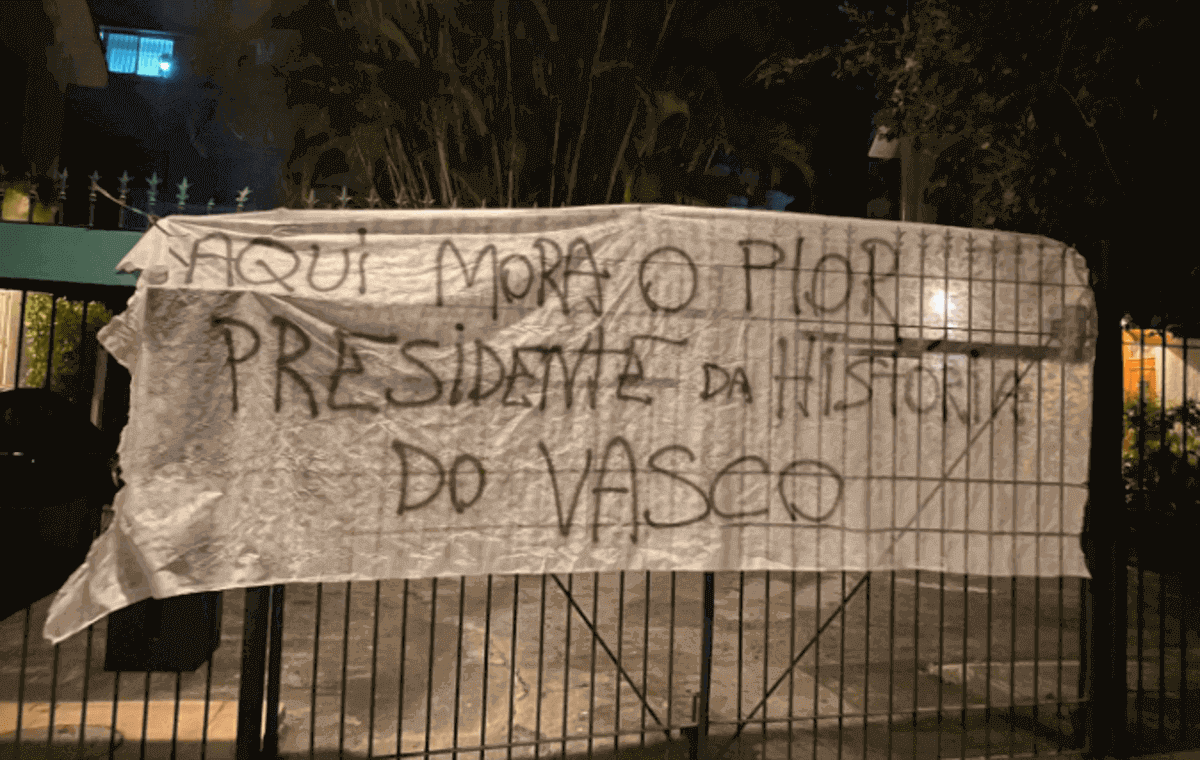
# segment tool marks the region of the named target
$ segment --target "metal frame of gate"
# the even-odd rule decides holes
[[[1077,751],[1085,737],[1089,754],[1125,756],[1135,749],[1127,734],[1127,662],[1125,629],[1120,621],[1129,618],[1126,580],[1128,548],[1123,505],[1116,496],[1124,490],[1111,453],[1120,434],[1114,416],[1096,414],[1092,462],[1092,498],[1086,535],[1093,580],[1080,582],[1077,594],[1068,580],[969,578],[960,579],[928,573],[863,575],[852,581],[855,574],[841,573],[837,601],[821,603],[822,586],[840,574],[817,574],[814,589],[816,603],[811,607],[813,618],[809,623],[797,622],[797,573],[763,577],[763,602],[762,668],[752,674],[762,681],[761,697],[743,711],[743,673],[751,664],[742,660],[747,650],[746,599],[747,579],[754,586],[760,573],[704,574],[689,586],[700,593],[699,638],[694,647],[677,647],[675,618],[677,610],[676,574],[671,572],[668,633],[666,709],[662,711],[661,689],[649,687],[651,619],[652,574],[646,573],[644,585],[643,643],[640,660],[625,647],[625,572],[618,575],[620,585],[616,639],[603,629],[602,621],[611,622],[611,617],[599,614],[601,575],[593,575],[590,596],[574,586],[575,577],[541,576],[537,608],[539,623],[537,677],[539,733],[530,740],[514,739],[513,712],[517,674],[518,625],[523,614],[520,608],[522,577],[512,578],[512,613],[509,664],[508,724],[502,740],[490,741],[487,737],[487,701],[479,702],[484,713],[479,740],[463,746],[459,737],[459,711],[462,686],[463,644],[467,579],[459,579],[457,643],[455,649],[455,677],[454,742],[448,747],[430,746],[436,647],[441,640],[437,635],[438,579],[429,580],[429,620],[427,640],[429,648],[425,674],[425,731],[414,750],[405,750],[401,714],[397,719],[392,756],[421,756],[478,752],[481,758],[498,751],[511,758],[515,750],[529,747],[537,758],[544,747],[558,746],[565,756],[569,748],[585,742],[590,757],[599,738],[611,739],[617,752],[622,737],[636,739],[638,748],[647,746],[646,737],[662,732],[677,748],[686,746],[692,757],[725,758],[733,748],[746,757],[749,727],[760,728],[763,757],[785,742],[771,731],[786,731],[786,749],[789,759],[796,746],[795,727],[811,726],[813,758],[831,751],[821,724],[836,724],[837,755],[858,753],[842,743],[852,727],[861,726],[861,752],[864,759],[880,753],[879,741],[872,745],[871,735],[882,725],[886,731],[886,756],[891,757],[898,750],[896,739],[903,728],[911,727],[913,756],[932,750],[941,756],[943,740],[958,735],[956,755],[965,758],[978,752],[970,737],[977,730],[985,735],[981,754],[1018,756]],[[285,590],[283,586],[245,589],[242,620],[236,749],[238,758],[273,757],[280,751],[280,707],[288,668],[284,653],[289,649],[284,626]],[[564,629],[566,640],[562,694],[562,735],[547,735],[540,733],[543,682],[547,588],[550,580],[566,602]],[[582,621],[591,651],[588,728],[584,734],[568,734],[568,703],[571,695],[570,638],[574,619]],[[117,311],[130,289],[0,279],[0,289],[22,290],[21,324],[29,292],[51,293],[52,315],[61,297],[85,302],[82,339],[86,342],[86,303],[105,300]],[[1109,336],[1102,330],[1097,347],[1095,409],[1109,409],[1121,385],[1116,332]],[[737,636],[737,709],[719,720],[714,717],[714,665],[723,672],[729,670],[713,651],[729,644],[733,635]],[[1032,593],[1034,602],[1032,682],[1035,690],[1030,705],[1017,699],[1020,603]],[[347,679],[351,640],[365,646],[367,635],[351,634],[352,585],[346,583],[342,632],[341,683],[337,754],[346,752],[347,698],[354,698]],[[1170,688],[1165,657],[1168,597],[1161,583],[1157,601],[1159,609],[1158,689],[1145,688],[1144,668],[1138,666],[1136,734],[1144,724],[1142,709],[1149,693],[1158,693],[1162,705]],[[1160,746],[1189,745],[1195,741],[1188,722],[1187,642],[1181,619],[1179,647],[1183,673],[1178,679],[1180,725],[1172,742],[1167,719],[1159,718],[1154,743]],[[871,677],[872,621],[881,617],[888,619],[886,642],[888,657],[886,708],[872,710]],[[596,731],[597,646],[604,653],[600,660],[615,666],[617,721],[613,732]],[[323,585],[316,585],[312,640],[308,751],[316,752],[321,631]],[[385,582],[375,582],[370,651],[371,663],[369,724],[366,740],[367,755],[374,755],[376,745],[375,726],[376,674],[380,651],[381,591]],[[865,693],[859,710],[846,710],[847,677],[846,639],[859,636],[861,623],[866,623],[862,638]],[[676,720],[681,703],[672,692],[672,682],[679,674],[680,657],[690,650],[699,671],[695,690],[684,697],[695,700],[692,718]],[[23,614],[15,717],[18,731],[11,746],[20,747],[20,727],[25,711],[27,665],[30,657],[32,608]],[[947,665],[946,654],[954,655],[946,637],[956,629],[947,612],[947,593],[961,597],[962,634],[959,688],[954,687],[953,661]],[[1057,698],[1047,702],[1040,696],[1047,680],[1039,682],[1041,653],[1048,643],[1039,637],[1048,617],[1057,624],[1057,637],[1049,643],[1057,667],[1050,674]],[[400,637],[400,707],[403,711],[404,668],[408,660],[409,596],[419,597],[426,582],[404,582]],[[968,627],[980,624],[981,616],[985,632],[982,704],[975,704],[971,694],[973,642]],[[813,700],[811,714],[795,715],[793,701],[798,668],[806,657],[812,657]],[[898,705],[894,688],[899,678],[895,668],[897,648],[910,648],[912,661],[910,705]],[[487,577],[482,666],[485,698],[492,629],[494,579]],[[898,630],[897,599],[907,599],[900,587],[913,589],[911,644],[898,639]],[[1137,658],[1141,660],[1146,613],[1141,598],[1154,583],[1141,570],[1137,571]],[[88,628],[84,655],[80,725],[87,726],[88,678],[93,666],[93,628]],[[53,648],[49,684],[49,726],[53,726],[60,669],[66,667],[58,645]],[[819,674],[823,665],[838,672],[837,710],[823,714],[819,708],[821,694],[832,690]],[[199,752],[204,757],[210,723],[208,710],[213,682],[214,662],[210,661],[204,672],[204,720]],[[627,689],[640,709],[640,721],[636,728],[620,727],[620,698]],[[1007,646],[1008,699],[993,696],[993,682],[1003,682],[1003,673],[993,666],[992,657]],[[1064,665],[1069,649],[1078,648],[1080,697],[1064,698],[1073,681]],[[935,672],[936,706],[921,705],[920,682],[925,673],[922,660]],[[145,675],[140,754],[145,755],[152,675]],[[1072,604],[1084,606],[1079,622],[1086,635],[1073,644],[1074,633],[1064,627]],[[788,614],[772,614],[773,592],[782,584],[791,593]],[[182,674],[174,674],[175,709],[172,737],[179,735]],[[779,699],[786,684],[789,696],[786,716],[767,717],[772,698]],[[1004,624],[1003,610],[997,611],[994,601],[1008,595],[1007,640],[992,635],[995,627]],[[922,589],[937,592],[936,648],[928,627],[933,595],[921,596]],[[772,647],[772,624],[789,632],[785,658],[779,645]],[[841,637],[834,656],[821,648],[822,636],[835,631]],[[112,726],[117,722],[121,674],[113,675]],[[732,607],[732,587],[736,576],[738,590],[736,631],[731,631]],[[1057,587],[1054,606],[1041,605],[1045,586]],[[978,611],[971,594],[986,595],[986,609]],[[298,587],[287,598],[298,604],[299,595],[308,593],[307,587]],[[87,731],[77,731],[78,750],[83,754]],[[104,372],[95,374],[100,397],[104,396]],[[1111,323],[1110,316],[1102,299],[1101,324]],[[55,744],[54,731],[46,731],[47,751]],[[932,748],[922,744],[920,738],[933,736],[937,742]],[[640,685],[629,659],[643,670]],[[936,724],[930,732],[919,731],[930,718]],[[1062,728],[1056,732],[1046,719],[1049,714]],[[54,321],[52,317],[48,344],[54,346]],[[772,671],[770,651],[782,662]],[[937,660],[922,656],[922,652],[937,651]],[[958,705],[947,705],[947,698],[957,696]],[[717,692],[730,685],[721,677]],[[107,749],[111,755],[118,749],[111,740]],[[992,743],[992,733],[1000,734],[1001,743]],[[171,750],[174,757],[178,748],[173,737]],[[798,643],[796,631],[806,630]],[[1160,373],[1165,393],[1166,373]],[[751,641],[749,652],[758,654]],[[590,599],[591,614],[584,608]],[[420,640],[414,628],[413,640]],[[721,586],[727,593],[717,594]]]

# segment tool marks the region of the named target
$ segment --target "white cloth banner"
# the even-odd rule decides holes
[[[1087,576],[1080,545],[1089,450],[1095,312],[1084,261],[1077,252],[1049,239],[937,226],[773,212],[630,205],[542,210],[385,211],[278,211],[160,220],[118,266],[141,274],[129,307],[101,332],[101,342],[132,374],[131,409],[118,452],[125,485],[116,498],[116,518],[53,602],[44,635],[56,643],[110,612],[147,597],[283,583],[487,574],[664,570],[923,570],[994,575]]]

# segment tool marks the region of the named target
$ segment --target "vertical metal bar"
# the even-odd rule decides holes
[[[1015,697],[1015,664],[1017,653],[1017,578],[1014,574],[1010,580],[1010,603],[1009,618],[1010,638],[1009,661],[1009,720],[1014,722],[1017,716]],[[1016,732],[1014,728],[1010,728],[1009,735],[1009,755],[1010,759],[1014,756]],[[1014,501],[1015,497],[1015,482],[1014,484]],[[1016,468],[1014,459],[1014,473]],[[1015,722],[1009,725],[1015,726]]]
[[[819,692],[821,680],[820,676],[821,658],[821,613],[822,609],[821,594],[822,586],[821,571],[817,570],[815,584],[814,634],[812,638],[814,649],[814,673],[812,699],[813,724],[812,737],[812,756],[815,760],[818,756],[819,715],[820,711],[820,696]]]
[[[566,757],[566,729],[568,729],[568,718],[571,714],[568,710],[568,703],[571,693],[571,591],[575,584],[575,574],[567,574],[566,579],[566,602],[565,639],[566,643],[563,649],[563,756]]]
[[[1063,367],[1059,372],[1060,383],[1059,392],[1059,443],[1060,449],[1058,482],[1059,480],[1059,562],[1060,574],[1058,582],[1058,635],[1057,700],[1056,715],[1060,723],[1064,717],[1064,645],[1065,577],[1061,574],[1065,566],[1065,539],[1062,534],[1066,524],[1065,513],[1066,493],[1065,466],[1067,446],[1066,432],[1066,371]],[[1060,296],[1060,312],[1066,320],[1067,310],[1066,298],[1067,246],[1062,246],[1060,250],[1060,261],[1059,270],[1062,274],[1062,282],[1059,288]],[[1066,748],[1065,735],[1060,733],[1060,752]],[[1086,666],[1081,651],[1079,660],[1081,672]],[[1077,737],[1073,736],[1074,744],[1078,744]],[[1080,620],[1080,626],[1084,625],[1086,621]]]
[[[1040,683],[1039,679],[1040,663],[1041,589],[1040,576],[1034,576],[1034,613],[1033,636],[1033,675],[1032,673],[1034,703],[1032,709],[1033,726],[1037,727],[1040,717],[1039,704],[1041,700]],[[1038,732],[1034,731],[1033,740],[1033,753],[1038,754]],[[1040,473],[1037,480],[1041,482]]]
[[[435,645],[437,589],[438,580],[435,576],[431,581],[430,614],[429,648],[426,687],[426,707],[424,745],[425,755],[429,756],[431,738],[432,712],[433,669],[435,658]]]
[[[791,570],[790,597],[789,655],[789,662],[795,662],[796,618],[796,584],[797,572]],[[787,760],[792,760],[794,737],[794,721],[795,671],[794,667],[789,674],[788,709],[788,715],[787,730],[788,734],[787,753]]]
[[[888,696],[887,719],[887,759],[891,760],[893,756],[894,743],[895,687],[896,600],[896,570],[891,570],[890,575],[889,599],[888,666]],[[893,528],[895,524],[895,482],[893,478]],[[893,447],[893,467],[895,467],[895,451]]]
[[[201,733],[200,760],[205,760],[207,752],[207,747],[211,693],[213,662],[215,658],[210,656],[206,664],[205,691],[202,729]],[[115,722],[112,727],[115,733]],[[220,630],[217,635],[220,636]]]
[[[143,697],[143,709],[141,733],[141,739],[139,749],[139,760],[145,760],[148,729],[148,722],[150,695],[151,679],[151,674],[148,670],[145,674]]]
[[[110,725],[114,730],[109,731],[109,739],[108,754],[109,760],[113,760],[116,747],[116,730],[118,713],[119,697],[119,687],[120,671],[115,671],[114,676],[112,707],[110,718]],[[18,738],[20,727],[18,722]],[[17,708],[20,710],[20,700]],[[18,711],[18,716],[20,716],[20,711]]]
[[[323,584],[318,582],[316,586],[316,596],[314,612],[313,658],[310,698],[310,723],[309,758],[312,760],[315,750],[315,721],[317,709],[316,695],[319,678],[319,650],[322,608],[322,598]]]
[[[510,678],[510,695],[508,709],[508,722],[506,760],[511,760],[513,735],[515,716],[515,678],[517,667],[517,649],[516,645],[518,630],[519,606],[520,599],[519,594],[519,581],[520,575],[513,575],[513,596],[512,627],[511,631],[509,668]],[[535,695],[535,698],[540,698],[540,695]]]
[[[1135,699],[1137,737],[1139,742],[1145,742],[1144,716],[1145,712],[1145,695],[1143,673],[1145,618],[1145,537],[1148,511],[1144,507],[1147,500],[1146,475],[1146,451],[1149,410],[1146,400],[1145,365],[1145,329],[1139,331],[1139,396],[1138,465],[1137,532],[1138,536],[1137,547],[1138,558],[1136,603],[1137,607],[1137,691]],[[1127,580],[1127,571],[1124,575]]]
[[[714,610],[715,606],[715,578],[713,572],[705,572],[704,579],[703,619],[701,634],[699,705],[697,736],[694,753],[701,760],[709,760],[708,739],[710,714],[709,710],[710,700]],[[740,721],[741,713],[741,605],[739,605],[738,702],[738,716]]]
[[[939,573],[938,661],[937,696],[937,712],[936,716],[937,734],[937,756],[941,757],[942,726],[944,702],[944,683],[945,663],[944,659],[945,639],[945,573]],[[963,688],[965,689],[967,680],[967,663],[963,662]]]
[[[614,676],[615,685],[614,700],[614,740],[613,753],[619,752],[620,745],[621,717],[621,701],[622,681],[620,675],[623,659],[623,630],[625,599],[625,571],[619,571],[618,577],[619,588],[618,592],[617,651],[617,672]],[[593,624],[598,626],[598,619],[593,615]]]
[[[562,756],[566,756],[567,748],[568,722],[569,714],[568,705],[570,689],[570,678],[571,662],[570,658],[571,626],[571,612],[570,601],[573,585],[573,574],[568,574],[565,610],[565,633],[563,689],[562,724]]]
[[[970,637],[969,616],[969,605],[970,597],[969,576],[965,571],[962,580],[963,626],[962,656],[963,674],[962,695],[960,721],[962,741],[960,743],[960,760],[966,760],[966,751],[968,732],[967,720],[968,716],[967,700],[968,688],[967,668],[970,660],[968,645]],[[966,493],[965,504],[969,505],[969,480]],[[964,530],[970,525],[965,521],[968,515],[964,514]],[[964,545],[968,542],[969,532],[964,538]],[[990,668],[990,663],[984,662],[985,670]],[[966,471],[969,479],[970,469],[969,464]]]
[[[913,629],[913,645],[914,659],[912,680],[913,688],[912,700],[913,704],[912,719],[912,726],[914,733],[914,749],[915,747],[915,739],[918,723],[919,701],[919,663],[921,655],[919,633],[920,611],[920,584],[921,570],[915,570],[913,589],[914,598]],[[919,540],[919,534],[915,537]]]
[[[589,699],[587,753],[589,760],[593,755],[593,743],[595,704],[596,656],[597,640],[599,636],[598,631],[594,630],[591,639],[591,652],[589,686]],[[592,586],[593,600],[591,621],[593,626],[598,625],[599,573],[593,573]],[[619,676],[616,680],[618,690],[620,687],[620,681]]]
[[[764,617],[763,640],[763,664],[762,685],[763,697],[762,751],[764,758],[767,750],[768,706],[769,645],[771,616],[770,603],[770,570],[765,570],[764,575]]]
[[[373,757],[375,717],[376,689],[378,656],[379,650],[378,646],[380,613],[381,581],[376,579],[375,584],[373,626],[372,645],[371,650],[372,654],[369,699],[368,732],[367,743],[367,758]]]
[[[483,657],[481,708],[480,735],[480,760],[484,760],[486,754],[482,748],[487,744],[486,738],[488,697],[489,685],[488,670],[490,655],[490,634],[492,603],[493,578],[490,573],[487,577],[487,586],[485,612],[484,646]],[[515,667],[510,663],[510,671]]]
[[[60,645],[56,644],[53,647],[49,703],[47,743],[47,755],[52,751],[55,723],[55,717],[57,697],[57,684],[60,654]]]
[[[843,754],[844,734],[845,688],[845,679],[846,675],[845,662],[846,640],[845,642],[846,628],[845,603],[847,599],[846,590],[846,571],[841,570],[841,587],[840,596],[843,601],[839,631],[840,642],[839,657],[839,688],[838,721],[838,743],[837,758],[841,760]]]
[[[409,591],[409,579],[404,579],[403,591],[401,627],[401,638],[399,654],[400,659],[399,668],[398,693],[397,723],[396,738],[396,758],[400,758],[403,751],[403,725],[405,698],[405,675],[406,653],[407,615]]]
[[[863,747],[863,760],[867,760],[868,754],[868,718],[870,711],[870,636],[871,614],[871,575],[868,571],[866,575],[865,596],[865,614],[866,628],[864,636],[864,673],[862,741]]]
[[[1085,531],[1093,556],[1092,581],[1087,586],[1092,592],[1091,609],[1094,616],[1092,649],[1094,656],[1085,686],[1091,689],[1092,714],[1086,724],[1090,727],[1089,752],[1100,755],[1118,755],[1127,751],[1127,684],[1126,663],[1128,563],[1128,511],[1122,504],[1121,427],[1114,412],[1122,402],[1120,317],[1115,286],[1108,264],[1112,251],[1111,241],[1101,240],[1092,270],[1095,282],[1096,308],[1099,328],[1095,341],[1092,429],[1088,479],[1088,509],[1085,519]]]
[[[649,698],[648,682],[649,638],[651,599],[651,572],[646,570],[644,581],[644,624],[642,658],[643,662],[642,675],[642,687],[641,692],[644,697],[641,704],[641,710],[640,725],[641,731],[639,743],[639,747],[645,748],[645,723],[647,702]],[[667,717],[669,731],[670,711],[668,706]]]
[[[738,631],[736,685],[737,689],[736,704],[736,713],[738,725],[742,725],[743,713],[742,700],[743,684],[744,623],[744,606],[745,574],[744,571],[738,573],[739,580],[738,595]]]
[[[94,630],[94,624],[88,626],[85,653],[85,659],[81,692],[81,711],[78,743],[77,744],[77,754],[82,755],[86,724],[91,664]]]
[[[261,728],[264,697],[264,676],[268,630],[268,616],[270,601],[270,586],[246,588],[244,613],[241,676],[239,690],[236,760],[258,760],[261,748]]]
[[[1189,741],[1190,728],[1188,718],[1188,674],[1186,614],[1180,614],[1179,620],[1180,662],[1180,738],[1185,743]],[[1181,437],[1181,451],[1186,469],[1195,467],[1196,463],[1189,452],[1188,443],[1188,432],[1190,425],[1194,422],[1191,412],[1191,403],[1187,387],[1188,349],[1190,338],[1185,335],[1182,340],[1182,383],[1181,396],[1183,412],[1183,425]],[[1182,605],[1186,605],[1190,597],[1188,587],[1192,583],[1185,572],[1180,578],[1180,596]]]
[[[455,663],[456,662],[455,678],[453,724],[453,747],[459,747],[459,727],[462,659],[462,643],[464,630],[465,590],[465,576],[460,576],[457,643]]]
[[[676,598],[676,571],[671,571],[670,580],[670,594],[668,640],[667,697],[667,726],[669,731],[672,724],[672,716],[674,707],[673,696],[674,655]]]
[[[346,705],[348,686],[347,676],[348,666],[348,643],[350,635],[350,612],[352,596],[352,582],[347,581],[345,590],[344,620],[342,641],[341,680],[338,751],[340,758],[344,752]]]
[[[182,676],[181,672],[175,672],[175,688],[173,712],[173,720],[171,746],[171,757],[177,757],[179,718]]]
[[[991,724],[992,716],[991,693],[992,645],[993,635],[992,631],[993,615],[993,579],[990,574],[987,579],[987,596],[985,650],[984,707],[985,724],[984,729],[984,754],[990,756],[991,750]]]
[[[1167,716],[1166,665],[1166,599],[1169,577],[1174,573],[1162,572],[1159,576],[1158,598],[1159,602],[1159,692],[1158,741],[1160,747],[1166,743],[1165,729]],[[1166,391],[1167,358],[1169,331],[1165,326],[1160,330],[1161,346],[1160,354],[1162,365],[1160,376],[1161,381],[1159,429],[1159,452],[1171,452],[1167,441],[1168,399]],[[1186,662],[1180,661],[1180,678],[1186,680]],[[1181,715],[1180,723],[1181,727],[1187,720],[1186,716]],[[1160,470],[1159,480],[1161,484],[1162,474]],[[1183,453],[1186,463],[1186,449]],[[1187,365],[1183,365],[1185,375]]]
[[[543,687],[544,660],[546,597],[546,581],[547,577],[544,573],[541,578],[538,649],[538,668],[535,715],[535,724],[534,735],[540,740],[541,734],[542,699]],[[540,759],[541,742],[537,740],[534,746],[534,760]]]
[[[262,744],[264,757],[273,760],[278,754],[279,739],[278,734],[278,724],[281,672],[282,636],[284,617],[285,585],[280,584],[271,587],[271,611],[267,668],[265,732]]]

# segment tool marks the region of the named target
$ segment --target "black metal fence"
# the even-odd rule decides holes
[[[1097,735],[1110,755],[1193,747],[1200,744],[1192,662],[1198,623],[1187,566],[1158,562],[1155,542],[1193,528],[1197,445],[1188,385],[1194,354],[1167,336],[1153,383],[1135,383],[1151,368],[1143,356],[1126,365],[1127,407],[1125,538],[1102,544],[1133,547],[1118,565],[1128,576],[1103,588],[1103,572],[1095,580],[954,576],[930,573],[634,573],[462,578],[277,586],[224,592],[217,650],[202,666],[187,672],[113,672],[105,669],[111,618],[54,647],[40,637],[50,595],[0,621],[0,749],[22,756],[121,756],[308,755],[533,757],[641,755],[657,757],[1015,757],[1097,750]],[[120,430],[128,407],[128,376],[96,346],[95,330],[125,303],[131,289],[0,280],[15,324],[15,362],[5,369],[10,385],[47,387],[105,431]],[[1183,407],[1180,413],[1157,413],[1153,398]],[[1098,393],[1096,415],[1116,415]],[[1141,351],[1153,336],[1136,332]]]

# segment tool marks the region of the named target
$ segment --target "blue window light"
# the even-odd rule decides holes
[[[159,36],[152,36],[101,30],[101,38],[105,43],[108,70],[113,73],[134,74],[146,77],[166,77],[170,75],[173,63],[174,40]]]

